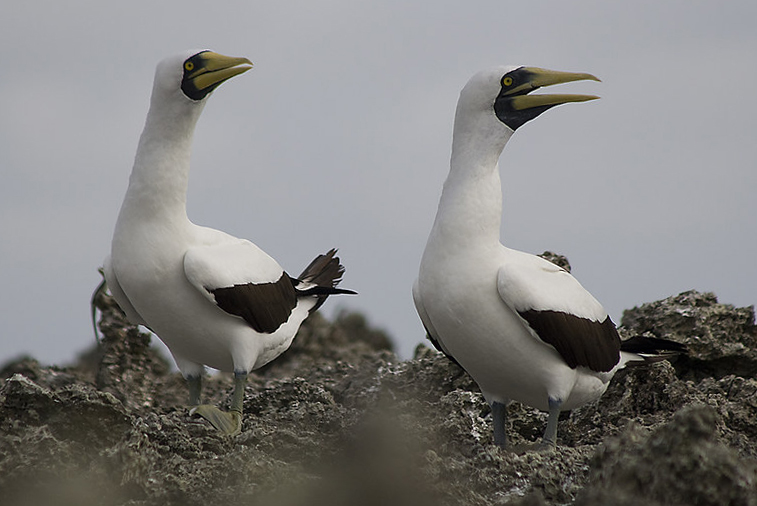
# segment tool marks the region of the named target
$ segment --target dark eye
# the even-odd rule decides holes
[[[513,81],[512,77],[506,76],[504,78],[503,76],[502,82],[503,86],[508,86],[512,85]]]
[[[194,63],[190,61],[186,61],[184,65],[185,70],[188,71],[192,71],[194,68]]]

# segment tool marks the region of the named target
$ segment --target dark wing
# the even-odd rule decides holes
[[[286,273],[282,273],[280,279],[273,283],[251,283],[213,289],[207,289],[213,296],[217,305],[226,312],[242,318],[255,330],[262,333],[273,333],[288,320],[297,303],[296,293],[294,288],[293,281]]]
[[[500,268],[497,281],[497,289],[503,301],[518,314],[539,339],[554,347],[571,368],[582,366],[597,372],[608,372],[620,362],[620,339],[615,326],[600,303],[567,271],[541,258],[531,255],[519,254]]]
[[[217,244],[211,244],[190,248],[184,255],[184,272],[189,282],[207,298],[229,314],[242,318],[256,331],[264,333],[272,333],[288,320],[297,303],[297,297],[293,279],[284,272],[277,262],[251,242],[234,238],[216,231],[208,230],[209,240],[217,240]]]
[[[620,357],[620,338],[614,324],[608,316],[601,322],[594,321],[569,314],[556,311],[542,311],[531,310],[518,313],[536,333],[541,340],[553,346],[572,369],[578,366],[586,367],[596,372],[607,372],[611,370],[618,364]]]

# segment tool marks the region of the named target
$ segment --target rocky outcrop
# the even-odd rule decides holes
[[[757,505],[757,383],[754,366],[757,351],[753,309],[719,304],[713,294],[689,292],[625,312],[623,334],[647,334],[686,343],[692,354],[671,361],[620,371],[601,400],[574,411],[560,421],[558,451],[509,453],[493,445],[489,408],[469,375],[438,353],[420,345],[413,360],[400,361],[392,352],[386,335],[357,315],[343,314],[332,323],[314,314],[286,354],[249,378],[242,434],[231,438],[220,436],[202,420],[188,417],[184,380],[149,345],[149,336],[128,325],[108,299],[99,301],[103,339],[89,359],[71,367],[47,367],[27,358],[7,364],[0,372],[0,496],[3,504],[149,505],[270,504],[298,506],[319,504],[466,505],[619,505],[720,504]],[[515,403],[510,406],[509,432],[515,445],[524,446],[539,439],[546,421],[545,414]],[[220,373],[205,381],[208,401],[221,405],[228,403],[233,381]]]

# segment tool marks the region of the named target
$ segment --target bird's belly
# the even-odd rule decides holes
[[[221,314],[219,309],[187,283],[183,286],[177,286],[172,290],[166,285],[152,289],[149,297],[138,302],[140,312],[148,326],[166,345],[175,357],[225,371],[233,371],[232,349],[235,337],[243,331],[244,322],[240,319]],[[142,289],[150,289],[150,284],[145,284]]]
[[[260,344],[256,349],[254,360],[249,367],[250,370],[259,368],[267,364],[275,359],[289,348],[301,324],[308,315],[308,311],[306,308],[298,307],[292,313],[288,321],[272,334],[260,334],[256,336]]]
[[[547,411],[549,398],[566,398],[575,382],[576,373],[565,364],[554,349],[538,341],[530,335],[514,326],[503,317],[496,321],[503,325],[490,324],[452,325],[446,325],[442,338],[449,351],[475,380],[489,402],[514,400]]]
[[[307,308],[296,308],[286,323],[270,334],[257,332],[241,318],[225,312],[204,296],[188,282],[180,282],[171,287],[171,283],[164,283],[159,287],[143,287],[151,290],[151,295],[140,312],[150,328],[166,345],[175,357],[223,371],[254,370],[273,360],[289,348],[298,328],[307,315]]]
[[[549,410],[549,398],[565,401],[571,398],[574,388],[581,385],[581,390],[596,390],[596,385],[581,370],[571,369],[554,348],[541,341],[529,332],[522,321],[501,299],[496,288],[496,273],[490,273],[481,284],[469,279],[446,277],[443,283],[427,284],[423,289],[424,305],[440,339],[450,353],[477,382],[488,401],[505,402],[515,400],[542,410]],[[582,393],[574,399],[588,397]]]
[[[241,349],[254,354],[256,350],[238,345],[237,341],[244,338],[247,328],[243,320],[226,314],[205,297],[186,279],[183,268],[183,250],[174,252],[167,246],[159,250],[161,254],[144,254],[140,252],[130,251],[128,256],[120,257],[116,249],[112,255],[112,262],[122,289],[147,326],[165,343],[180,366],[182,360],[204,365],[224,371],[233,371],[235,361],[245,361],[233,356],[232,350]]]
[[[598,374],[579,366],[576,370],[576,381],[572,389],[568,398],[566,399],[561,407],[562,410],[572,410],[599,399],[608,387],[611,374]]]

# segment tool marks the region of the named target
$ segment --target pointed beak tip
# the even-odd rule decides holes
[[[603,82],[599,78],[592,74],[588,73],[583,73],[578,75],[582,76],[580,77],[582,78],[578,80],[589,80],[597,82]]]

